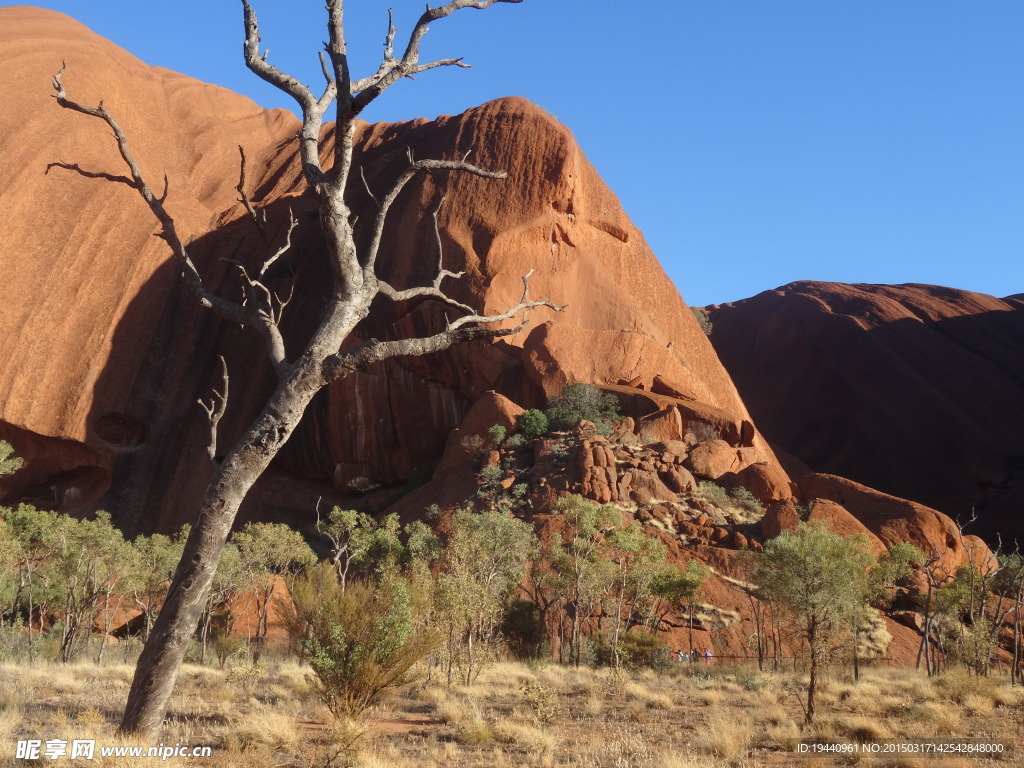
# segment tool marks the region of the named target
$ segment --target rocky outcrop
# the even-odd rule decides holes
[[[4,109],[0,115],[0,267],[0,329],[6,349],[0,364],[0,425],[16,434],[18,451],[31,457],[30,480],[17,480],[5,498],[45,501],[48,486],[76,486],[61,507],[76,513],[105,505],[128,532],[173,528],[188,520],[208,477],[206,420],[195,402],[219,383],[217,356],[223,353],[232,375],[231,402],[219,432],[221,453],[241,433],[272,383],[260,341],[220,322],[191,301],[142,201],[120,178],[124,165],[101,123],[57,108],[46,85],[63,58],[70,63],[63,82],[79,102],[103,102],[121,121],[145,174],[155,180],[167,169],[169,207],[209,287],[235,297],[239,286],[224,259],[256,258],[261,242],[236,201],[238,143],[246,147],[252,198],[267,212],[271,239],[281,237],[290,209],[299,220],[290,254],[279,262],[271,287],[287,293],[294,278],[297,298],[288,308],[283,328],[290,351],[297,349],[318,319],[329,278],[312,201],[303,196],[294,138],[298,123],[289,111],[266,110],[228,91],[146,65],[65,16],[36,8],[0,8],[0,52],[5,63]],[[402,169],[407,147],[418,157],[461,157],[470,151],[477,165],[509,172],[502,182],[446,173],[412,182],[392,209],[379,263],[384,276],[400,288],[431,280],[438,258],[427,209],[441,192],[447,197],[440,218],[446,268],[466,275],[445,285],[457,299],[489,313],[518,302],[522,275],[533,269],[532,292],[569,306],[562,314],[534,310],[523,330],[505,342],[469,344],[447,354],[373,366],[322,393],[243,511],[268,518],[311,514],[306,499],[347,504],[346,495],[401,482],[442,454],[448,435],[483,394],[492,389],[523,407],[538,405],[567,382],[583,381],[666,395],[675,405],[680,430],[699,417],[734,425],[735,442],[760,443],[746,410],[710,344],[643,240],[564,126],[521,98],[496,100],[458,116],[359,126],[355,156],[373,190],[385,189]],[[379,303],[351,341],[440,330],[452,312],[434,303]],[[357,175],[349,196],[358,220],[370,223],[372,202]],[[301,509],[273,489],[290,483]],[[658,427],[658,437],[682,437]]]
[[[853,514],[837,503],[828,500],[818,499],[807,503],[806,522],[811,523],[819,522],[835,533],[845,536],[861,535],[865,537],[871,549],[876,556],[883,556],[887,550],[886,545]],[[762,535],[766,540],[777,537],[784,531],[795,533],[801,520],[799,512],[792,500],[774,504],[768,508],[761,522]]]
[[[843,476],[893,495],[909,499],[967,520],[976,505],[980,519],[968,529],[994,542],[995,532],[1024,541],[1024,517],[1013,503],[1000,504],[1024,468],[1024,305],[1019,296],[1005,299],[930,285],[851,285],[835,283],[796,282],[746,300],[709,308],[713,325],[712,342],[767,439],[818,472]]]
[[[972,535],[961,536],[956,524],[946,515],[917,503],[891,496],[843,478],[821,474],[811,474],[799,478],[797,482],[803,497],[831,501],[851,514],[887,547],[902,542],[911,542],[927,555],[938,557],[937,566],[941,575],[953,576],[957,567],[973,562],[982,569],[986,569],[993,554],[981,539]]]

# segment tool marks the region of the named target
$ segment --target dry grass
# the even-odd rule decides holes
[[[630,672],[502,663],[488,666],[473,685],[447,688],[437,683],[407,688],[387,701],[359,726],[334,726],[328,712],[307,692],[304,669],[292,663],[261,671],[259,684],[247,687],[229,677],[229,670],[183,667],[163,741],[212,746],[214,761],[171,759],[161,764],[183,766],[312,768],[332,764],[359,768],[464,767],[469,768],[704,768],[725,765],[756,767],[787,764],[799,739],[818,737],[848,741],[937,738],[1015,738],[1024,717],[1024,693],[1000,680],[953,672],[931,679],[914,671],[870,668],[858,683],[834,675],[823,682],[815,727],[802,727],[800,675],[781,675],[725,665],[680,670]],[[0,667],[0,731],[21,738],[95,738],[102,744],[124,744],[114,733],[133,670],[124,666],[42,665],[31,668]],[[916,766],[915,758],[869,762],[873,766]],[[95,765],[133,766],[128,758],[97,760]],[[957,763],[931,759],[928,768],[952,766]],[[972,768],[997,762],[974,758]],[[0,768],[16,765],[0,757]],[[554,713],[540,718],[537,707]]]
[[[701,751],[729,761],[745,756],[753,739],[753,731],[750,722],[731,715],[723,709],[715,709],[710,712],[702,729],[694,741],[695,746]]]

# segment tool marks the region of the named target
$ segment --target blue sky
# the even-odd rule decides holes
[[[649,0],[640,4],[606,0],[526,0],[521,4],[465,11],[434,25],[424,44],[424,57],[464,56],[474,69],[435,71],[399,84],[365,117],[393,120],[455,112],[498,96],[519,95],[537,102],[571,128],[587,154],[645,236],[690,305],[734,301],[797,279],[887,283],[931,282],[1003,296],[1024,291],[1024,5],[1020,0],[844,0]],[[41,5],[68,13],[146,61],[233,89],[266,106],[291,107],[284,96],[251,75],[241,61],[241,4],[231,1],[54,0]],[[252,0],[272,62],[318,85],[321,80],[315,52],[325,35],[321,0]],[[351,52],[367,71],[376,68],[389,5],[394,6],[400,41],[424,6],[422,0],[350,0],[346,15]]]

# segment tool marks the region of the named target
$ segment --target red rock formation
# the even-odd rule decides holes
[[[805,498],[829,500],[847,510],[866,528],[878,537],[886,547],[906,541],[913,543],[927,555],[939,556],[938,565],[946,575],[953,575],[957,567],[972,561],[983,569],[993,555],[986,544],[976,536],[969,535],[961,537],[956,525],[948,516],[920,504],[891,496],[843,478],[821,474],[811,474],[799,478],[797,483]]]
[[[807,516],[807,522],[821,521],[828,529],[843,536],[864,535],[868,540],[872,550],[876,556],[883,556],[887,550],[885,544],[858,519],[841,505],[831,501],[820,499],[813,501],[810,512]],[[795,504],[791,501],[770,505],[761,521],[762,534],[767,539],[774,538],[784,531],[796,533],[800,520]]]
[[[0,8],[0,53],[5,63],[4,109],[0,111],[0,257],[5,278],[0,288],[0,329],[7,353],[0,362],[0,423],[20,431],[33,478],[19,487],[46,487],[59,475],[95,467],[112,484],[105,494],[90,474],[88,493],[78,489],[78,512],[103,504],[128,531],[173,528],[188,519],[207,478],[206,427],[196,400],[217,384],[216,354],[225,354],[232,377],[232,400],[221,428],[221,451],[243,429],[267,390],[270,375],[259,341],[227,326],[192,303],[144,205],[127,185],[101,176],[125,173],[115,146],[99,122],[57,109],[48,91],[49,78],[66,58],[68,93],[85,104],[103,100],[124,126],[145,174],[156,181],[165,167],[171,185],[167,203],[211,288],[235,295],[238,284],[221,257],[255,258],[260,242],[236,203],[237,143],[246,145],[254,200],[267,209],[272,236],[280,236],[289,207],[299,219],[292,253],[281,262],[275,287],[287,290],[293,273],[299,287],[283,329],[293,351],[318,318],[326,275],[313,207],[302,195],[294,143],[297,120],[285,110],[267,111],[230,92],[144,64],[65,16],[38,8]],[[322,393],[245,511],[267,516],[309,513],[307,499],[341,500],[354,482],[363,488],[402,481],[441,454],[447,436],[483,392],[494,389],[523,406],[532,406],[570,380],[615,385],[622,379],[670,395],[684,425],[696,415],[734,425],[733,443],[760,444],[744,407],[705,336],[633,225],[564,127],[522,99],[502,99],[453,117],[360,127],[355,155],[373,189],[383,190],[400,171],[407,146],[419,157],[460,157],[470,150],[477,165],[509,171],[501,183],[447,173],[411,182],[394,208],[380,258],[385,276],[400,287],[425,282],[436,266],[436,248],[424,212],[441,189],[448,198],[441,215],[446,268],[467,273],[448,287],[455,297],[488,313],[516,303],[523,274],[533,268],[532,291],[570,305],[556,320],[548,310],[531,313],[529,326],[509,341],[465,346],[445,355],[373,367]],[[363,337],[429,332],[445,323],[446,309],[430,302],[395,307],[383,301],[357,331]],[[365,214],[372,202],[359,181],[351,191],[354,211]],[[57,457],[54,440],[77,446]],[[285,479],[292,484],[296,508],[289,508]]]
[[[834,283],[797,282],[736,303],[711,308],[713,343],[766,437],[817,471],[839,475],[966,519],[977,501],[981,520],[971,530],[992,539],[996,530],[1024,539],[1024,518],[1018,509],[986,513],[985,504],[1002,493],[1010,479],[1021,471],[1024,441],[1024,304],[1019,297],[1002,300],[976,293],[925,285],[849,285]]]

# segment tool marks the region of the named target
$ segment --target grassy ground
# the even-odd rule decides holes
[[[224,671],[187,665],[182,671],[162,743],[211,746],[214,754],[207,759],[97,758],[79,764],[100,766],[169,765],[298,767],[421,768],[448,766],[635,768],[708,768],[712,766],[857,765],[943,768],[1024,764],[1021,754],[1000,760],[935,758],[798,759],[792,751],[798,739],[818,737],[831,740],[963,738],[1014,741],[1024,730],[1024,691],[1004,681],[952,672],[931,680],[910,670],[869,669],[856,684],[837,671],[821,687],[816,725],[802,728],[800,675],[760,673],[748,667],[679,665],[664,674],[646,670],[633,673],[505,663],[488,666],[474,685],[449,687],[423,681],[391,696],[357,728],[335,726],[325,708],[308,693],[303,668],[288,663],[266,669],[242,666]],[[13,758],[17,739],[95,738],[98,744],[124,744],[114,731],[133,671],[129,666],[41,665],[33,667],[0,666],[0,734],[9,734],[0,746],[0,766],[27,765]],[[357,735],[354,751],[338,750]],[[38,763],[56,765],[72,762],[62,758]]]

